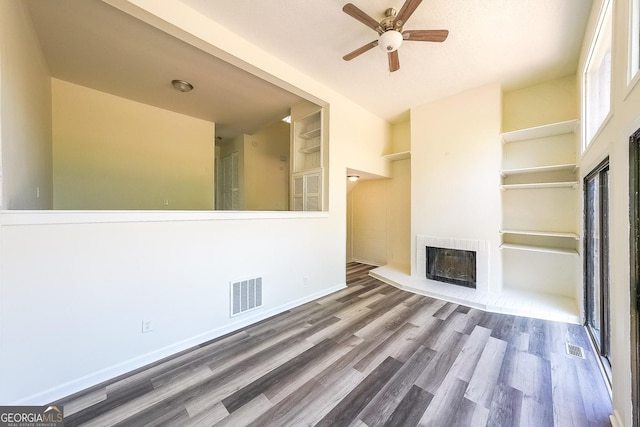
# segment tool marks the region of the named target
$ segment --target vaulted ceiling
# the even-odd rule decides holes
[[[268,1],[242,0],[181,0],[239,35],[339,91],[380,116],[391,120],[412,107],[483,84],[499,82],[508,90],[575,73],[585,29],[592,4],[592,0],[423,0],[407,23],[405,29],[449,29],[449,36],[444,43],[404,42],[399,49],[400,70],[389,74],[386,53],[376,48],[348,62],[341,59],[344,55],[377,38],[376,32],[341,11],[347,0],[302,1],[298,0],[272,0]],[[399,11],[405,0],[352,0],[353,4],[376,20],[381,20],[389,6]]]
[[[483,84],[499,82],[509,90],[575,73],[584,32],[592,4],[592,0],[423,0],[404,29],[449,29],[449,37],[442,43],[404,41],[399,51],[400,70],[389,73],[386,53],[375,48],[348,62],[342,59],[343,55],[378,38],[376,32],[341,11],[346,1],[334,0],[311,1],[291,0],[172,0],[182,2],[268,52],[345,95],[381,117],[393,121],[404,116],[409,108]],[[216,122],[218,134],[226,136],[252,132],[282,116],[300,98],[174,38],[98,0],[28,0],[29,9],[53,76],[110,93]],[[351,0],[355,5],[376,20],[382,19],[387,8],[401,9],[404,0]],[[176,78],[187,78],[197,87],[192,93],[185,94],[172,90],[169,81]]]

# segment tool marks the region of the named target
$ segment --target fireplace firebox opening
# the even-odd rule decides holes
[[[426,246],[426,277],[429,279],[476,289],[476,252],[472,251],[453,249]]]

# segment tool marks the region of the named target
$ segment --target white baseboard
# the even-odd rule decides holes
[[[612,427],[624,427],[623,423],[622,422],[620,419],[618,412],[614,410],[614,412],[611,416],[610,414],[610,420]]]
[[[43,405],[47,404],[140,368],[229,333],[250,325],[311,301],[315,300],[347,287],[344,283],[306,296],[274,308],[264,311],[254,311],[252,316],[240,319],[220,327],[158,349],[67,382],[58,386],[36,393],[8,404],[9,405]]]
[[[376,263],[371,261],[370,261],[357,258],[353,258],[352,257],[351,262],[354,262],[367,265],[378,267],[379,267],[385,264]]]

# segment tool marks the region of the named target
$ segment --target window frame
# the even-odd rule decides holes
[[[610,387],[611,383],[611,312],[610,289],[610,219],[609,215],[610,197],[610,168],[609,157],[606,157],[603,161],[584,177],[583,183],[584,225],[583,251],[584,291],[584,320],[585,326],[600,357],[600,361]],[[593,217],[589,214],[589,190],[591,182],[596,184],[595,190],[596,196]],[[596,314],[600,324],[598,329],[594,329],[592,322]],[[597,254],[597,263],[592,264],[591,254]],[[593,224],[591,220],[597,220]]]
[[[599,61],[608,51],[610,56],[612,52],[613,38],[613,0],[604,0],[598,15],[597,25],[589,46],[587,57],[581,75],[582,80],[581,107],[583,120],[582,121],[582,141],[581,145],[583,154],[600,133],[612,115],[611,88],[612,77],[611,79],[612,69],[609,70],[608,93],[606,94],[608,98],[607,113],[603,115],[598,124],[590,132],[592,111],[588,109],[589,101],[592,96],[590,89],[594,68],[595,62],[599,62],[598,71],[601,67],[601,61]],[[602,50],[602,44],[608,42],[607,47]],[[609,60],[609,65],[611,68],[611,60]]]
[[[628,42],[628,57],[627,90],[627,95],[630,93],[640,79],[640,0],[629,0],[629,24],[628,29],[629,33]]]

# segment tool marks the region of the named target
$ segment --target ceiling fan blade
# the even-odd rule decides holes
[[[350,60],[375,47],[378,45],[378,41],[376,40],[363,46],[349,53],[342,58],[346,61],[350,61]]]
[[[401,27],[406,23],[409,18],[415,11],[417,7],[421,4],[422,0],[406,0],[402,7],[398,13],[394,21],[394,25],[396,28]]]
[[[445,41],[448,36],[449,32],[448,30],[407,30],[402,32],[403,40],[416,41],[441,42]]]
[[[389,71],[392,72],[396,71],[400,68],[398,50],[391,52],[388,53],[389,65]]]
[[[380,24],[374,19],[368,15],[360,9],[351,3],[347,3],[342,10],[346,13],[362,23],[367,26],[378,32],[379,32]]]

